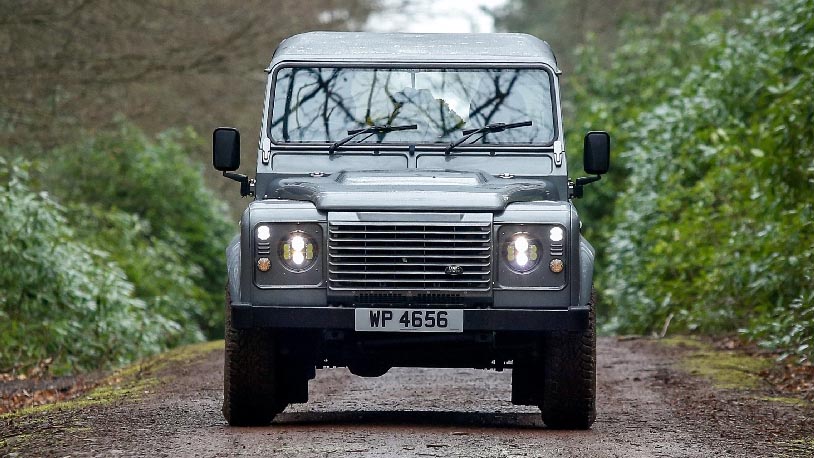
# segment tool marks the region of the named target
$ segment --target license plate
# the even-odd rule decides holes
[[[355,313],[355,331],[405,332],[463,332],[463,310],[412,309],[372,308],[356,308]]]

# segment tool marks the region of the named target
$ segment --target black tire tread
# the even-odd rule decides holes
[[[224,401],[222,411],[228,423],[233,426],[262,426],[270,424],[274,417],[285,409],[286,405],[278,394],[278,384],[279,372],[276,368],[277,364],[273,336],[269,331],[261,329],[234,329],[231,323],[229,286],[227,284],[226,300],[224,374]]]
[[[544,359],[544,378],[541,410],[544,423],[551,429],[589,429],[596,419],[596,328],[595,318],[596,292],[592,289],[589,305],[589,322],[586,330],[579,332],[552,332],[546,337]]]

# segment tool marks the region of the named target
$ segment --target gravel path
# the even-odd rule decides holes
[[[211,352],[187,364],[176,364],[164,370],[159,382],[140,401],[124,400],[106,405],[56,411],[3,423],[5,443],[0,442],[0,456],[234,456],[383,457],[408,456],[515,457],[553,456],[572,457],[639,457],[812,456],[812,408],[760,401],[757,394],[715,390],[708,383],[671,369],[680,350],[664,348],[646,340],[604,338],[599,340],[598,419],[591,431],[555,431],[544,429],[537,409],[513,406],[509,403],[511,371],[502,372],[454,369],[393,369],[384,377],[367,379],[354,376],[344,369],[322,369],[310,384],[310,403],[290,406],[269,428],[228,428],[220,412],[222,397],[222,351]]]

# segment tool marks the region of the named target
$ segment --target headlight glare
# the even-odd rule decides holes
[[[291,240],[291,248],[298,252],[302,252],[306,245],[305,238],[300,235],[293,235],[290,240]]]
[[[523,253],[528,251],[529,245],[528,240],[525,236],[521,235],[516,238],[514,243],[516,251]]]
[[[507,243],[504,244],[503,252],[503,256],[509,267],[513,271],[519,273],[526,273],[535,269],[538,265],[540,261],[541,245],[540,241],[526,233],[516,233],[508,239]]]
[[[559,242],[563,240],[564,236],[564,232],[562,228],[558,226],[554,226],[556,227],[551,228],[549,234],[550,240],[553,242]]]
[[[296,272],[304,272],[314,265],[317,258],[318,249],[315,240],[309,235],[301,231],[296,231],[289,234],[289,236],[282,240],[280,244],[279,253],[280,258],[284,266],[290,270]]]
[[[261,226],[258,226],[256,231],[257,235],[257,238],[261,241],[267,241],[270,237],[271,235],[269,226],[263,225],[259,225]]]

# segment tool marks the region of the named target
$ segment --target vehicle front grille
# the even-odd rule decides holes
[[[491,286],[491,223],[358,223],[330,223],[328,247],[329,287],[335,290],[379,291],[401,290],[424,291],[487,291]]]

